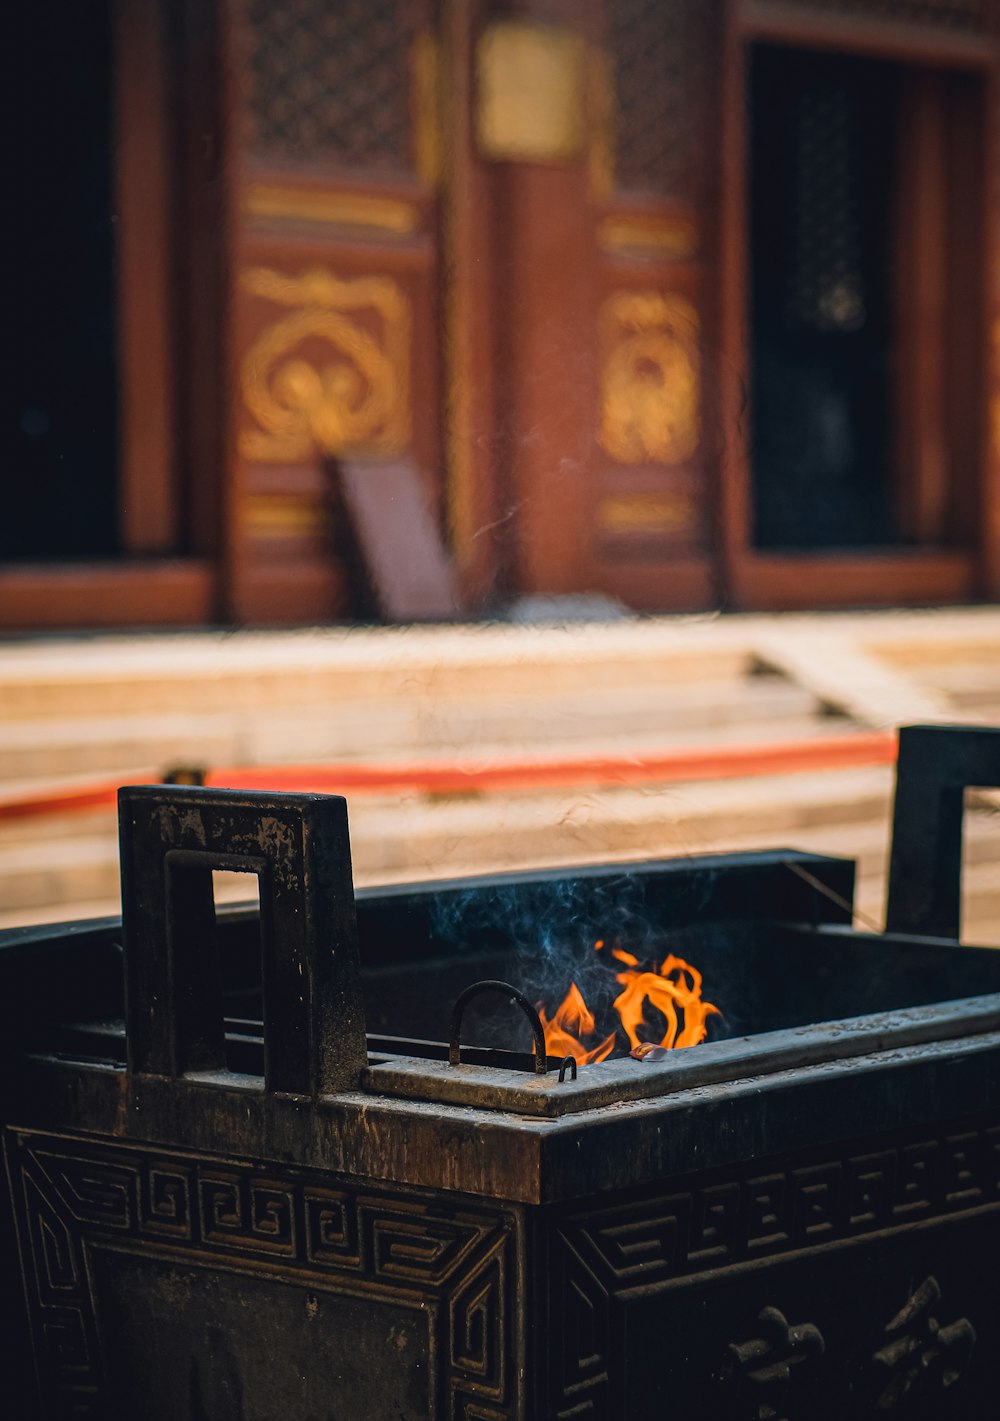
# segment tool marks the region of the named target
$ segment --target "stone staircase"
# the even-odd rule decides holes
[[[0,645],[0,801],[96,780],[147,782],[177,763],[221,767],[488,760],[498,765],[541,754],[575,758],[663,752],[673,747],[789,743],[914,720],[961,718],[1000,725],[1000,611],[965,609],[944,612],[813,616],[650,619],[587,625],[175,634]],[[881,922],[892,769],[872,768],[596,788],[582,775],[578,787],[496,793],[349,795],[356,881],[362,884],[470,874],[500,869],[787,845],[855,857],[859,863],[858,921]],[[117,912],[117,844],[113,812],[101,810],[0,822],[0,927]],[[968,815],[966,842],[966,933],[968,940],[1000,941],[1000,813],[983,798]],[[219,897],[246,897],[249,880],[220,875]]]

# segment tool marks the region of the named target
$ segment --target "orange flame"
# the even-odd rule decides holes
[[[621,949],[613,948],[612,954],[626,969],[615,974],[616,980],[623,989],[613,1004],[632,1048],[645,1044],[671,1049],[696,1045],[705,1038],[707,1017],[719,1013],[718,1008],[701,998],[702,974],[684,960],[671,954],[664,959],[658,970],[641,970],[639,958]],[[563,1001],[550,1019],[539,1002],[538,1009],[545,1034],[547,1054],[558,1057],[573,1056],[580,1065],[605,1060],[614,1050],[617,1032],[613,1032],[595,1046],[587,1047],[582,1039],[593,1035],[596,1023],[577,984],[573,982]],[[647,1001],[666,1019],[666,1030],[660,1040],[649,1040],[650,1025],[643,1019]],[[647,1033],[645,1039],[638,1034],[644,1027]],[[605,944],[600,940],[595,946],[599,950]]]
[[[613,1032],[593,1048],[587,1049],[577,1037],[593,1035],[595,1020],[578,987],[574,981],[553,1016],[549,1020],[542,1004],[538,1004],[539,1016],[544,1030],[547,1055],[563,1058],[571,1054],[579,1064],[588,1064],[606,1059],[614,1049],[617,1034]]]

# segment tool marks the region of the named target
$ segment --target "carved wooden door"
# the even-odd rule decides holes
[[[500,362],[494,491],[502,584],[514,593],[605,593],[640,608],[673,609],[710,604],[713,588],[711,466],[712,393],[703,350],[710,320],[712,68],[719,9],[696,0],[593,0],[517,6],[517,15],[494,16],[476,42],[476,159],[492,183],[494,210],[505,223],[502,245],[494,241],[497,301],[495,350]]]
[[[436,44],[431,0],[343,0],[241,0],[233,37],[238,93],[237,253],[232,294],[236,455],[229,521],[233,539],[232,607],[240,619],[283,620],[335,616],[349,604],[349,590],[332,540],[329,460],[338,457],[382,459],[408,455],[424,477],[430,498],[440,498],[438,315]]]
[[[349,607],[351,589],[331,539],[327,460],[408,458],[423,477],[472,612],[516,593],[606,592],[645,608],[705,605],[712,590],[710,460],[702,352],[709,254],[707,72],[716,9],[685,0],[666,6],[643,0],[520,5],[516,12],[478,0],[387,0],[330,5],[327,0],[241,0],[234,58],[242,76],[233,316],[237,462],[231,504],[233,612],[242,619],[330,616]]]
[[[906,0],[746,0],[728,7],[721,177],[721,427],[726,443],[720,482],[725,584],[729,601],[741,607],[775,607],[963,600],[995,582],[996,536],[988,512],[997,476],[996,452],[985,437],[989,251],[998,238],[984,162],[996,108],[987,79],[998,58],[997,10],[985,0],[945,0],[925,5]]]

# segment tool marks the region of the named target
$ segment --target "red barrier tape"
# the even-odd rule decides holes
[[[446,763],[435,761],[315,766],[266,766],[211,769],[204,781],[208,786],[241,789],[338,793],[350,795],[446,795],[563,788],[610,788],[890,765],[896,761],[897,742],[894,732],[873,732],[790,742],[683,748],[657,753],[490,761],[475,759]],[[0,822],[114,807],[120,780],[106,780],[86,785],[67,786],[42,795],[0,798]],[[152,774],[146,782],[157,782],[160,776]]]

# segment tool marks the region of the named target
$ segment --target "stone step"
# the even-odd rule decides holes
[[[974,659],[939,662],[930,657],[912,667],[910,674],[915,682],[942,690],[950,696],[963,697],[969,695],[992,694],[1000,698],[1000,660],[995,658],[982,660]]]
[[[911,703],[1000,721],[1000,694],[994,703],[1000,612],[969,607],[946,612],[635,620],[607,625],[200,633],[0,645],[0,788],[48,786],[64,777],[144,780],[176,760],[236,764],[537,754],[578,755],[769,739],[779,741],[851,730],[851,721],[817,715],[818,698],[853,707],[840,688],[854,671],[867,677],[865,712],[876,690],[895,718],[911,719],[904,677],[939,697]],[[879,912],[893,772],[890,768],[620,789],[351,800],[357,882],[405,881],[495,870],[780,845],[840,852],[860,859],[859,893],[863,911]],[[98,812],[0,825],[0,923],[77,915],[78,905],[113,906],[117,895],[117,845],[113,813]],[[1000,920],[1000,905],[986,876],[993,852],[971,815],[967,849],[970,924]],[[814,626],[839,653],[836,669],[808,643]],[[768,658],[787,675],[754,674]],[[884,678],[873,663],[879,660],[899,674]]]
[[[587,761],[605,758],[655,756],[688,750],[803,744],[815,740],[818,731],[824,740],[842,738],[849,741],[855,729],[849,722],[833,718],[776,719],[762,706],[759,722],[747,717],[714,726],[676,727],[582,740],[566,734],[551,743],[490,743],[474,737],[464,742],[419,747],[419,755],[385,754],[376,761],[381,766],[422,764],[447,766],[467,758],[491,766],[550,760],[580,765],[581,788],[587,786]],[[171,764],[195,765],[211,769],[230,768],[229,757],[211,758],[200,753],[206,744],[201,741],[194,754],[188,741],[181,747],[186,753],[170,756],[161,752],[155,766],[132,764],[121,767],[94,766],[89,772],[13,779],[0,783],[0,802],[53,801],[101,785],[159,782]],[[114,828],[114,808],[57,810],[0,820],[0,843],[46,840]],[[311,746],[302,734],[280,744],[286,755],[258,753],[234,768],[252,771],[254,762],[278,768],[292,746],[316,772],[321,792],[337,792],[327,779],[333,764],[367,763],[369,757],[343,755],[334,763],[321,754],[310,755]],[[163,742],[150,748],[150,754],[163,750]]]
[[[692,618],[550,628],[496,626],[449,628],[316,629],[297,633],[240,632],[0,646],[0,719],[134,714],[316,706],[430,696],[437,698],[547,693],[585,696],[599,686],[671,687],[683,683],[724,682],[743,675],[753,661],[741,631],[724,631],[705,644]]]
[[[759,659],[754,647],[775,650],[785,634],[801,648],[816,633],[862,649],[890,666],[916,673],[930,665],[996,663],[1000,615],[993,607],[883,613],[639,618],[612,623],[553,626],[494,625],[427,628],[317,628],[306,630],[172,633],[0,643],[0,719],[225,710],[243,706],[323,705],[425,691],[438,695],[538,693],[542,686],[584,696],[593,688],[621,684],[672,686],[685,682],[718,682],[740,677]]]
[[[318,709],[252,710],[9,721],[0,726],[0,781],[138,771],[163,770],[176,763],[216,766],[421,758],[492,754],[591,743],[596,754],[627,742],[636,749],[710,741],[720,729],[727,740],[817,734],[816,702],[809,692],[776,678],[754,678],[743,684],[662,688],[597,689],[588,697],[536,694],[452,701],[411,696]],[[826,715],[817,723],[821,734],[849,728],[850,722]]]
[[[393,881],[399,878],[437,878],[493,869],[705,852],[717,844],[722,827],[731,836],[760,832],[774,844],[795,844],[797,832],[811,825],[858,822],[885,814],[892,781],[890,768],[632,788],[511,793],[506,795],[426,796],[386,799],[355,797],[349,804],[353,860],[358,881]],[[0,845],[0,912],[7,913],[77,900],[113,898],[117,884],[117,840],[111,820],[105,830],[44,842],[22,840]]]

